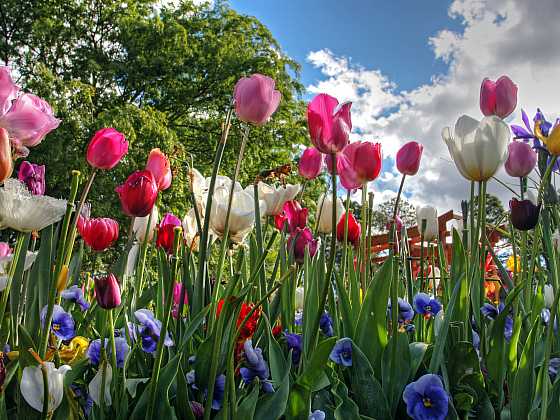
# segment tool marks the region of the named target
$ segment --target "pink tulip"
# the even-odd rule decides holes
[[[287,248],[289,251],[293,250],[294,256],[295,261],[300,264],[304,262],[305,253],[307,248],[310,257],[312,257],[316,254],[318,247],[319,243],[317,239],[314,239],[312,231],[308,227],[302,228],[298,228],[290,234],[287,243]]]
[[[505,169],[508,174],[513,177],[525,177],[533,170],[537,162],[537,155],[528,143],[517,141],[513,141],[508,146],[508,157],[505,163]]]
[[[157,198],[158,190],[156,181],[152,173],[147,170],[133,172],[127,179],[124,184],[118,186],[116,189],[120,199],[123,212],[129,216],[136,217],[143,217],[148,215],[151,211]]]
[[[18,179],[24,183],[32,194],[37,195],[44,195],[45,191],[45,165],[40,165],[34,164],[27,161],[23,161],[20,165],[18,173]]]
[[[396,160],[397,168],[401,174],[411,176],[415,175],[418,171],[420,164],[422,154],[423,150],[423,146],[415,141],[412,141],[405,144],[401,147],[397,153]]]
[[[174,319],[178,319],[180,303],[181,301],[181,295],[184,287],[185,287],[183,283],[174,282],[173,295],[172,315]],[[184,298],[183,302],[185,306],[188,305],[188,297],[186,289],[184,293]]]
[[[290,233],[294,232],[297,228],[305,228],[307,222],[308,212],[308,208],[302,208],[300,204],[296,200],[292,200],[286,202],[283,207],[282,213],[275,216],[275,225],[278,230],[282,231],[287,223],[288,232]]]
[[[338,99],[326,94],[319,94],[308,104],[307,113],[308,126],[311,140],[317,149],[321,152],[327,154],[337,153],[343,149],[347,144],[349,140],[349,135],[352,127],[350,111],[351,103],[345,103],[339,106]]]
[[[362,184],[375,180],[379,176],[382,165],[381,145],[377,143],[357,141],[347,145],[343,150],[342,154],[346,158],[349,165],[354,171],[356,180]]]
[[[0,117],[8,111],[12,105],[12,101],[16,98],[20,88],[14,83],[11,77],[10,69],[7,67],[0,66]]]
[[[338,174],[340,182],[346,190],[354,190],[361,187],[362,184],[358,178],[356,172],[352,167],[350,163],[343,153],[339,153],[336,157],[337,174]],[[324,156],[327,170],[331,175],[333,171],[333,155],[329,154]]]
[[[309,180],[316,178],[320,174],[322,170],[323,162],[323,154],[319,150],[314,147],[308,147],[303,153],[300,159],[299,164],[299,174],[303,177]]]
[[[236,84],[234,90],[235,107],[236,113],[239,119],[245,122],[254,124],[258,126],[266,123],[278,107],[281,99],[281,93],[275,89],[275,81],[270,77],[259,74],[254,74],[250,77],[242,77]]]
[[[109,170],[116,166],[128,151],[128,142],[123,134],[113,128],[103,128],[96,132],[90,142],[87,149],[86,156],[88,163],[93,167],[98,169]]]
[[[11,151],[11,146],[8,134],[6,130],[0,127],[0,184],[6,179],[10,177],[13,171],[13,163]]]
[[[165,154],[163,154],[159,148],[151,149],[145,169],[150,170],[154,176],[156,180],[159,190],[161,191],[165,190],[170,187],[172,179],[172,174],[169,160]]]
[[[103,251],[109,248],[118,239],[119,233],[119,227],[118,222],[110,218],[84,218],[80,215],[77,226],[78,230],[85,243],[94,251]]]
[[[4,242],[0,242],[0,258],[8,256],[12,254],[12,251],[8,243]]]
[[[482,81],[480,93],[480,109],[485,116],[495,115],[503,119],[510,115],[515,110],[517,103],[517,87],[508,76],[502,76],[495,82],[487,78]]]

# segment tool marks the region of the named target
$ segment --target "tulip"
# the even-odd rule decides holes
[[[343,175],[349,176],[358,183],[363,184],[375,180],[379,175],[382,165],[381,145],[377,143],[357,141],[349,144],[343,149],[342,154],[343,158],[339,158],[337,162],[337,170],[341,175],[341,182]],[[351,170],[354,174],[347,175]],[[344,167],[343,171],[339,163]],[[346,162],[342,159],[345,158]]]
[[[278,107],[282,94],[277,90],[275,90],[275,81],[270,77],[259,74],[254,74],[251,76],[241,78],[236,84],[234,90],[235,110],[239,119],[245,122],[254,124],[258,126],[265,124]]]
[[[0,242],[0,259],[2,259],[12,254],[12,251],[8,243],[4,242]]]
[[[118,239],[119,233],[119,226],[117,221],[109,218],[99,218],[85,219],[80,215],[77,226],[78,230],[84,241],[93,251],[102,251],[108,248]]]
[[[548,284],[544,285],[543,291],[545,307],[549,309],[552,307],[554,299],[554,290],[552,285]]]
[[[508,76],[502,76],[495,82],[487,78],[482,81],[480,93],[480,109],[485,116],[495,115],[503,119],[510,115],[514,111],[517,104],[517,87]]]
[[[11,144],[8,136],[8,132],[3,128],[0,127],[0,184],[6,179],[10,177],[13,171],[13,163],[11,151]]]
[[[323,164],[323,155],[319,150],[314,147],[308,147],[303,153],[299,161],[298,169],[299,175],[309,180],[316,178],[320,174],[322,170]]]
[[[9,67],[0,66],[0,117],[6,113],[10,108],[12,106],[12,102],[17,96],[20,88],[14,83],[11,77],[11,73]]]
[[[437,215],[437,211],[434,207],[427,205],[421,206],[416,209],[418,228],[420,232],[422,229],[422,221],[426,220],[425,224],[426,224],[424,232],[424,240],[429,241],[433,240],[438,238],[439,231],[439,227]]]
[[[512,141],[508,147],[508,157],[505,163],[505,169],[508,174],[513,177],[525,177],[533,170],[537,162],[537,155],[528,143],[516,141]]]
[[[421,158],[423,151],[423,146],[417,142],[411,141],[402,146],[397,153],[396,160],[397,168],[401,174],[406,175],[412,176],[417,174],[420,164]]]
[[[33,164],[27,161],[23,161],[19,168],[18,175],[18,179],[24,183],[28,188],[32,194],[37,195],[44,195],[45,191],[45,166],[41,165]]]
[[[128,151],[128,142],[123,134],[113,128],[103,128],[96,132],[90,142],[87,149],[86,156],[88,163],[93,167],[98,169],[109,170],[116,166]]]
[[[151,149],[145,169],[151,171],[155,178],[159,189],[161,191],[168,189],[170,187],[172,179],[172,174],[169,160],[167,156],[161,152],[159,148]]]
[[[304,304],[304,287],[300,286],[296,288],[295,293],[295,307],[296,311],[299,310],[303,310]]]
[[[361,232],[361,225],[357,221],[352,212],[348,213],[348,227],[347,238],[348,242],[357,247],[359,245]],[[337,225],[337,240],[341,242],[345,241],[346,213],[340,219]]]
[[[98,276],[94,278],[95,297],[99,306],[104,309],[112,309],[119,306],[121,303],[121,296],[120,287],[117,279],[114,274],[111,273],[104,276]]]
[[[178,319],[179,315],[179,311],[181,300],[181,295],[185,287],[183,283],[179,283],[175,282],[173,290],[173,298],[172,315],[174,319]],[[188,294],[185,288],[184,295],[183,304],[188,306]]]
[[[510,133],[509,126],[496,116],[484,117],[480,122],[464,114],[458,120],[455,126],[454,135],[448,126],[442,130],[442,137],[457,168],[463,177],[471,181],[486,181],[494,175],[507,158]]]
[[[169,255],[173,252],[175,228],[181,226],[181,220],[172,214],[171,213],[167,213],[162,220],[158,227],[156,246],[164,248]]]
[[[392,226],[394,222],[395,225],[395,230],[397,234],[400,234],[404,226],[404,225],[401,218],[397,215],[394,220],[394,221],[390,219],[386,224],[386,228],[389,232]]]
[[[304,261],[306,249],[309,253],[309,256],[312,257],[316,254],[318,247],[319,243],[317,239],[314,239],[313,234],[309,228],[305,227],[306,228],[296,228],[296,230],[289,235],[287,243],[288,250],[293,250],[294,258],[297,263],[302,264]]]
[[[103,376],[103,368],[100,368],[88,386],[89,395],[95,403],[99,406],[101,406],[102,393],[103,391],[103,401],[106,406],[111,406],[112,404],[111,394],[110,390],[112,378],[112,368],[110,364],[106,364],[105,367],[106,370],[105,375],[105,389],[102,391]]]
[[[275,216],[280,214],[283,210],[284,204],[289,201],[295,199],[301,188],[301,185],[294,185],[290,184],[278,186],[272,186],[259,181],[258,188],[259,199],[265,200],[266,206],[266,213],[260,216]],[[249,194],[253,195],[255,193],[252,185],[246,187],[245,191]]]
[[[527,231],[533,229],[537,225],[541,206],[536,204],[529,199],[519,200],[512,198],[509,203],[510,209],[511,221],[514,227],[522,231]]]
[[[327,154],[331,154],[339,152],[347,145],[352,127],[350,111],[351,103],[345,103],[339,106],[338,99],[326,94],[319,94],[308,104],[307,113],[308,126],[311,140],[315,147],[321,152]]]
[[[275,225],[278,230],[282,231],[287,222],[288,232],[293,232],[297,228],[304,228],[307,222],[308,210],[307,208],[302,208],[300,204],[296,201],[292,200],[285,203],[283,207],[283,212],[280,214],[275,216]]]
[[[126,214],[133,217],[142,217],[146,216],[151,212],[156,200],[158,192],[157,183],[152,173],[146,169],[142,171],[137,171],[131,174],[124,183],[116,188],[116,192],[118,193],[123,211]]]
[[[43,410],[44,385],[42,369],[45,369],[47,373],[48,393],[48,413],[54,412],[62,402],[64,391],[64,377],[67,372],[73,368],[67,365],[63,365],[56,369],[54,362],[43,362],[43,366],[28,366],[23,369],[23,373],[21,378],[20,387],[21,393],[27,403],[34,409],[40,412]]]
[[[182,224],[183,230],[183,234],[187,245],[191,250],[198,251],[199,243],[199,233],[196,218],[195,212],[194,208],[189,210],[183,219]]]
[[[329,194],[322,194],[319,198],[317,206],[318,216],[318,231],[321,233],[327,234],[331,233],[333,228],[332,221],[332,214],[333,210],[332,205],[332,196]],[[341,199],[337,197],[336,208],[336,221],[338,222],[342,216],[344,210],[344,206]]]
[[[140,217],[135,217],[133,226],[133,230],[136,238],[139,242],[144,242],[147,236],[149,242],[152,240],[154,232],[158,224],[159,218],[158,208],[154,206],[151,212],[151,221],[150,218],[150,213],[146,216]],[[148,227],[148,222],[150,223],[149,228]]]

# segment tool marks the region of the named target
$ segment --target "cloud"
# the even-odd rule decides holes
[[[463,28],[459,33],[444,28],[425,42],[432,49],[435,59],[443,60],[449,65],[446,74],[434,75],[430,83],[422,85],[410,91],[399,91],[396,85],[379,69],[368,69],[352,62],[351,58],[335,56],[329,49],[309,53],[308,60],[324,74],[324,79],[308,87],[309,93],[327,92],[343,100],[353,100],[353,120],[361,138],[374,139],[382,143],[385,156],[394,156],[399,146],[412,139],[421,142],[425,147],[421,170],[418,175],[407,180],[406,190],[414,204],[432,203],[442,211],[460,208],[460,200],[468,197],[470,184],[459,175],[441,138],[441,129],[446,126],[452,126],[460,115],[465,114],[481,119],[478,101],[480,83],[485,76],[494,79],[506,73],[519,85],[518,109],[506,122],[519,122],[521,107],[532,116],[537,107],[541,107],[549,119],[554,119],[560,110],[556,102],[560,95],[560,85],[557,81],[557,74],[560,67],[560,26],[553,24],[560,19],[560,12],[556,0],[541,0],[537,6],[524,0],[456,0],[449,6],[449,16],[462,22]],[[372,187],[383,198],[390,197],[398,186],[399,177],[386,177],[376,181]],[[489,191],[506,201],[512,194],[496,182],[490,182]],[[497,177],[515,186],[518,182],[510,178],[503,171]],[[384,168],[396,176],[395,168],[388,165]],[[403,64],[413,68],[413,62]]]

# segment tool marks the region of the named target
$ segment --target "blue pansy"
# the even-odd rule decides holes
[[[116,337],[115,340],[116,357],[117,367],[119,368],[123,368],[126,357],[128,355],[130,348],[125,338],[121,337]],[[101,342],[100,338],[95,340],[91,341],[86,352],[86,356],[90,359],[91,364],[95,366],[99,364],[101,355]],[[111,358],[112,351],[109,340],[105,338],[105,348],[107,352],[107,357]]]
[[[51,326],[51,331],[59,338],[63,340],[67,340],[72,339],[75,335],[74,325],[74,321],[71,315],[64,310],[61,305],[54,305]],[[43,328],[45,327],[46,318],[47,314],[47,305],[41,310],[40,317]]]
[[[494,320],[497,318],[498,314],[504,310],[505,306],[502,302],[497,306],[487,303],[486,303],[480,308],[481,312],[486,318]],[[513,331],[513,318],[509,315],[507,315],[505,320],[504,331],[504,335],[507,341],[510,341]]]
[[[240,367],[240,374],[244,382],[248,385],[252,383],[255,378],[259,378],[263,391],[270,393],[275,392],[269,380],[269,368],[262,355],[262,350],[259,348],[253,348],[251,339],[247,339],[243,345],[245,361],[245,367]]]
[[[83,292],[81,288],[76,285],[74,285],[69,288],[61,292],[61,296],[62,298],[78,304],[83,312],[89,309],[90,305],[84,298]]]
[[[331,351],[329,358],[336,363],[343,366],[348,367],[352,366],[352,340],[349,338],[343,338],[338,340]]]
[[[403,400],[405,401],[407,409],[407,413],[413,420],[443,420],[447,417],[448,409],[449,397],[443,386],[441,379],[437,375],[431,374],[426,374],[419,378],[418,380],[407,385],[403,393]]]
[[[321,410],[315,410],[314,412],[310,414],[309,419],[310,420],[325,420],[326,416],[324,412]]]
[[[399,324],[404,324],[410,322],[414,317],[414,311],[411,305],[405,300],[399,297],[398,300],[398,320]],[[390,319],[392,315],[391,314],[392,307],[391,304],[391,300],[389,299],[387,307],[387,317]]]
[[[152,312],[146,309],[139,309],[134,314],[140,325],[134,326],[133,328],[129,327],[131,338],[135,340],[140,338],[143,351],[150,353],[154,353],[157,348],[157,344],[160,336],[161,328],[161,321],[157,320]],[[167,332],[164,342],[164,346],[172,346],[174,343]]]
[[[289,350],[292,350],[292,360],[293,364],[299,364],[300,359],[302,350],[302,337],[300,334],[288,333],[284,333],[287,345]]]
[[[332,337],[334,335],[333,322],[328,312],[324,312],[321,316],[320,321],[320,328],[323,333],[328,337]]]
[[[431,297],[425,293],[419,293],[415,295],[413,300],[415,311],[426,319],[434,316],[438,314],[442,307],[441,303],[436,299]]]
[[[224,395],[226,378],[224,374],[219,374],[221,375],[216,376],[212,404],[212,409],[219,410],[221,407]],[[197,390],[199,389],[196,383],[196,378],[195,371],[191,369],[186,375],[186,379],[187,383],[191,385],[193,389]],[[204,393],[206,397],[207,391],[205,388]]]

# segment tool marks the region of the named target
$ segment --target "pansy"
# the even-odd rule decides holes
[[[418,314],[422,315],[426,320],[438,314],[442,307],[441,303],[435,298],[431,298],[428,294],[424,293],[419,293],[414,296],[413,302],[415,310]]]
[[[86,311],[91,305],[84,299],[84,295],[82,289],[76,285],[74,285],[69,288],[61,292],[61,298],[65,299],[75,303],[79,305],[82,311]]]
[[[302,337],[300,334],[290,333],[285,332],[284,335],[288,349],[288,350],[292,350],[292,361],[294,365],[298,365],[301,357],[302,347]]]
[[[124,363],[130,349],[129,345],[124,337],[115,337],[115,343],[116,355],[117,367],[120,368],[124,367]],[[86,355],[89,359],[92,365],[96,366],[99,365],[101,354],[101,339],[96,339],[91,342],[86,353]],[[105,339],[105,348],[107,352],[109,359],[112,354],[112,350],[109,344],[109,339]]]
[[[480,310],[482,314],[488,319],[495,320],[499,314],[504,310],[505,304],[501,303],[497,306],[488,303],[484,303]],[[513,331],[513,319],[511,315],[507,315],[505,320],[504,331],[504,335],[507,341],[510,341]]]
[[[214,390],[212,402],[212,409],[217,410],[221,408],[223,400],[224,395],[226,378],[224,374],[219,374],[215,379]],[[196,383],[196,378],[195,371],[191,369],[186,375],[186,379],[187,383],[191,385],[193,389],[197,390],[199,389]],[[205,388],[204,393],[206,397],[207,391]]]
[[[75,336],[74,321],[71,314],[67,313],[60,305],[54,305],[53,310],[51,326],[51,331],[60,339],[65,340],[69,340]],[[44,306],[40,314],[41,322],[44,329],[45,326],[48,306]]]
[[[263,391],[270,393],[275,392],[269,380],[269,368],[262,355],[262,350],[259,348],[253,348],[251,339],[247,339],[244,344],[243,347],[245,366],[240,368],[240,374],[244,382],[248,385],[252,383],[255,378],[259,378]]]
[[[329,313],[325,312],[321,315],[320,320],[320,328],[323,333],[328,337],[332,337],[334,335],[333,322],[331,317]]]
[[[308,420],[325,420],[326,416],[325,412],[321,410],[316,410],[312,413],[311,413]]]
[[[139,309],[134,314],[140,325],[136,327],[138,335],[135,334],[135,337],[140,337],[143,351],[147,353],[154,353],[157,348],[157,344],[160,337],[162,322],[155,318],[152,312],[146,309]],[[172,346],[174,343],[167,332],[164,342],[164,346]]]
[[[335,363],[343,366],[348,367],[352,366],[352,346],[353,348],[352,340],[346,337],[337,341],[332,350],[329,357]]]
[[[446,418],[448,411],[449,397],[443,386],[441,379],[437,375],[431,374],[426,374],[419,378],[418,380],[407,385],[403,393],[403,399],[406,403],[407,413],[413,420],[443,420]]]
[[[399,297],[398,300],[398,321],[400,325],[410,322],[414,317],[414,311],[411,305],[405,300]],[[391,316],[391,312],[392,308],[391,304],[391,300],[389,299],[387,307],[387,316],[390,320]]]

